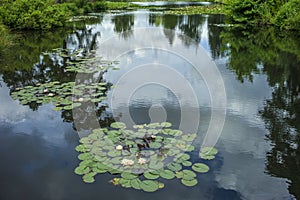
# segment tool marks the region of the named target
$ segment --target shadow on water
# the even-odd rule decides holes
[[[273,28],[266,29],[248,30],[223,27],[224,23],[224,16],[220,15],[205,16],[197,15],[184,16],[178,15],[167,15],[151,12],[141,16],[134,13],[103,16],[96,23],[88,24],[75,24],[73,28],[44,33],[30,32],[21,33],[14,47],[3,53],[0,64],[0,71],[3,83],[11,90],[17,87],[58,80],[62,82],[74,81],[76,74],[64,71],[64,66],[68,60],[58,57],[44,57],[42,52],[57,48],[64,48],[72,50],[81,49],[89,51],[99,48],[98,41],[114,33],[124,40],[134,36],[134,30],[138,25],[150,27],[163,27],[166,40],[172,45],[178,41],[175,33],[168,30],[174,30],[190,37],[191,41],[182,36],[180,43],[186,47],[208,44],[204,47],[215,60],[226,60],[226,66],[238,81],[235,85],[242,85],[248,82],[254,82],[257,77],[265,76],[271,95],[262,102],[263,107],[256,111],[266,128],[265,139],[271,143],[271,147],[265,155],[265,173],[275,177],[287,179],[289,193],[297,198],[300,198],[300,136],[299,128],[300,120],[300,46],[299,37],[293,33],[278,34]],[[55,149],[43,146],[45,142],[37,135],[30,137],[18,133],[4,124],[1,128],[1,141],[5,141],[1,148],[1,152],[12,151],[13,159],[5,154],[0,154],[0,158],[5,163],[1,165],[1,174],[13,174],[17,172],[13,182],[10,177],[4,175],[6,189],[1,191],[0,197],[16,199],[20,197],[12,196],[11,187],[22,188],[24,194],[32,199],[45,199],[86,198],[93,199],[102,194],[113,199],[136,199],[141,193],[135,191],[130,194],[123,189],[118,190],[105,182],[97,181],[93,186],[89,187],[80,182],[79,178],[73,174],[73,169],[76,164],[76,153],[70,150],[76,145],[77,137],[69,127],[65,128],[70,148],[62,145]],[[173,182],[166,190],[158,192],[152,196],[143,193],[146,200],[154,197],[168,199],[225,199],[240,199],[248,197],[237,189],[221,187],[215,179],[213,172],[202,177],[205,184],[202,184],[200,189],[190,189],[182,188],[178,191],[177,183]],[[103,127],[114,121],[106,105],[98,104],[97,116]],[[40,191],[47,190],[46,194],[51,194],[59,188],[54,185],[58,182],[49,176],[52,172],[59,181],[64,191],[60,190],[60,198],[42,195]],[[146,106],[140,107],[137,103],[130,108],[140,121],[139,115],[144,115],[150,107],[151,102]],[[61,116],[65,122],[73,122],[72,111],[62,111]],[[222,167],[224,158],[219,157],[212,168],[217,171]],[[42,184],[34,184],[38,192],[28,183],[26,179],[36,183],[42,180]],[[170,111],[176,113],[177,103],[168,106]],[[29,105],[36,113],[41,109],[40,105]],[[15,166],[14,158],[23,153],[22,157]],[[96,27],[103,26],[114,27],[107,30]],[[147,115],[141,121],[150,121]],[[12,150],[16,144],[20,148]],[[57,156],[56,150],[62,154]],[[50,130],[45,134],[51,134]],[[87,115],[86,120],[90,120]]]

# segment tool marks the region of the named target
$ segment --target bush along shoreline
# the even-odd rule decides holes
[[[11,29],[24,30],[48,30],[58,27],[62,27],[66,25],[71,17],[75,16],[84,15],[90,13],[96,13],[115,10],[129,10],[146,9],[153,10],[162,9],[162,7],[141,6],[125,1],[86,0],[2,0],[0,3],[0,24],[3,24]],[[286,0],[282,1],[276,0],[256,0],[224,0],[221,5],[220,1],[218,1],[209,6],[190,6],[179,8],[169,8],[163,7],[166,14],[181,14],[185,15],[192,14],[226,14],[231,24],[240,24],[248,26],[274,26],[281,29],[294,30],[300,30],[300,0]]]

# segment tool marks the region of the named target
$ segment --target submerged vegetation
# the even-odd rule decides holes
[[[164,183],[160,182],[163,179],[172,179],[176,178],[180,179],[182,184],[186,186],[195,186],[198,182],[196,172],[201,173],[205,173],[209,171],[209,166],[203,163],[193,163],[190,155],[186,152],[193,152],[195,148],[191,143],[196,138],[197,134],[184,134],[182,131],[169,128],[173,125],[168,122],[139,125],[134,125],[132,130],[126,128],[125,124],[121,122],[115,122],[110,125],[110,128],[102,128],[94,129],[90,135],[81,139],[79,144],[75,149],[82,154],[77,157],[81,161],[79,165],[75,170],[75,173],[82,176],[84,182],[91,183],[95,181],[94,177],[98,174],[108,173],[119,176],[112,179],[110,182],[115,185],[119,185],[126,188],[132,188],[149,192],[153,192],[164,187]],[[214,148],[206,147],[201,149],[201,159],[212,160],[218,151]]]

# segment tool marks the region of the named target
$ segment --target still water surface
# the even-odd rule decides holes
[[[272,29],[260,29],[251,31],[230,29],[224,26],[224,15],[193,15],[189,16],[167,15],[160,13],[138,11],[118,14],[105,14],[92,22],[78,23],[70,30],[58,30],[46,33],[28,32],[21,33],[22,38],[14,48],[6,51],[1,57],[0,68],[0,79],[1,83],[0,94],[1,103],[0,110],[0,157],[1,163],[0,167],[1,181],[0,199],[63,199],[179,199],[263,199],[289,199],[300,198],[300,164],[299,137],[300,103],[299,99],[300,73],[300,40],[292,32],[279,35]],[[75,74],[63,71],[64,60],[46,58],[40,53],[54,48],[83,49],[102,51],[100,44],[115,35],[120,41],[110,48],[123,48],[119,44],[132,45],[130,41],[136,37],[139,32],[134,28],[159,27],[161,32],[157,41],[176,49],[185,48],[197,55],[197,49],[203,47],[216,63],[225,84],[227,97],[227,114],[224,128],[217,145],[219,152],[215,160],[209,162],[211,169],[208,173],[199,175],[199,183],[196,187],[188,188],[180,184],[178,180],[168,181],[164,189],[151,194],[125,189],[108,184],[111,175],[98,175],[94,184],[85,184],[73,171],[79,162],[77,158],[78,153],[74,149],[78,142],[78,135],[72,125],[72,113],[68,111],[58,112],[52,111],[53,104],[24,106],[11,99],[9,90],[34,83],[59,80],[63,82],[75,80]],[[119,58],[120,71],[110,70],[103,76],[107,82],[116,83],[120,77],[134,67],[143,63],[158,62],[171,66],[182,74],[189,81],[199,100],[201,117],[198,138],[194,144],[200,147],[202,137],[207,129],[211,115],[210,110],[211,103],[208,91],[203,79],[188,62],[166,52],[152,49],[131,52]],[[157,85],[148,85],[137,89],[131,98],[129,109],[136,123],[147,123],[151,121],[151,114],[166,113],[167,119],[177,126],[180,118],[180,107],[177,97],[167,88]],[[107,101],[98,110],[100,123],[103,127],[113,121],[111,109]],[[197,152],[191,158],[197,161]],[[149,37],[144,31],[145,40]],[[107,92],[109,98],[112,91]]]

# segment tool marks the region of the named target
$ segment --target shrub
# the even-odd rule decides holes
[[[17,0],[12,2],[4,4],[0,9],[0,19],[2,19],[3,23],[13,28],[20,29],[48,29],[59,26],[63,26],[72,13],[68,10],[66,5],[62,4],[55,4],[55,1],[51,0]]]
[[[300,30],[300,0],[290,0],[281,7],[280,8],[274,19],[274,24],[282,28]]]
[[[95,2],[94,5],[94,10],[93,8],[94,12],[100,12],[106,10],[108,8],[107,3],[106,1],[97,1],[99,2]]]

